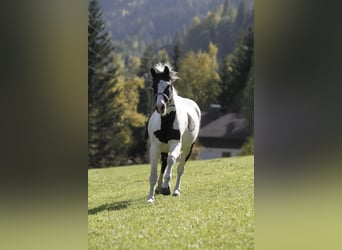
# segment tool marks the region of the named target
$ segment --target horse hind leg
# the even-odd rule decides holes
[[[172,195],[175,196],[179,196],[180,194],[180,180],[183,173],[184,172],[185,160],[181,159],[181,161],[178,166],[177,171],[177,177],[175,187]]]
[[[189,150],[182,152],[186,154],[186,158],[182,157],[177,169],[177,177],[175,186],[173,194],[173,196],[179,196],[180,194],[180,183],[181,177],[184,172],[184,170],[185,164],[189,158],[191,154],[192,150],[194,144],[192,144]]]
[[[160,194],[161,192],[161,188],[163,180],[164,173],[167,166],[167,163],[168,153],[161,153],[161,169],[160,174],[158,178],[157,187],[156,186],[155,192],[156,194]]]

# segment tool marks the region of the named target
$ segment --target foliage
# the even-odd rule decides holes
[[[218,66],[216,59],[217,52],[217,48],[214,44],[210,43],[208,49],[209,53],[205,53],[201,51],[195,53],[191,51],[185,55],[184,59],[180,63],[179,75],[181,78],[177,81],[175,85],[180,95],[195,100],[199,105],[202,110],[207,110],[205,109],[211,105],[209,104],[215,103],[218,96],[220,92],[219,83],[220,78],[217,72]]]
[[[220,103],[227,111],[234,112],[241,112],[241,100],[243,95],[243,91],[247,83],[248,78],[249,74],[252,77],[250,73],[253,63],[252,59],[253,55],[254,47],[254,42],[253,31],[250,27],[247,34],[241,38],[238,46],[233,53],[228,55],[225,59],[221,71],[221,90]]]
[[[106,32],[101,10],[98,1],[94,0],[89,3],[88,51],[88,152],[89,166],[94,167],[102,167],[121,164],[127,160],[127,152],[133,143],[132,136],[132,131],[134,128],[143,127],[147,119],[143,114],[138,113],[137,106],[140,98],[138,90],[143,88],[143,81],[137,77],[125,77],[125,65],[121,55],[113,53],[114,49],[108,32]],[[133,57],[131,63],[137,68],[140,64],[140,60]]]
[[[245,89],[243,90],[241,102],[241,112],[247,120],[248,122],[246,129],[253,137],[254,133],[254,66],[252,66],[247,79],[247,83]]]
[[[243,0],[239,5],[238,9],[227,1],[220,5],[212,11],[209,11],[207,15],[201,20],[196,16],[194,17],[192,22],[189,27],[188,31],[183,39],[183,50],[186,51],[192,50],[196,51],[201,50],[206,50],[210,42],[216,43],[219,51],[218,56],[220,62],[226,55],[234,50],[239,33],[247,31],[248,26],[253,26],[253,11],[248,9],[244,0]]]
[[[89,2],[88,17],[88,165],[94,167],[101,167],[119,163],[125,151],[125,144],[122,142],[124,138],[120,132],[124,126],[120,121],[123,110],[121,105],[115,105],[115,98],[120,94],[115,88],[117,83],[118,71],[117,67],[113,63],[114,57],[112,43],[107,31],[106,32],[101,10],[97,0],[93,0]]]
[[[131,36],[136,35],[138,40],[157,39],[177,32],[179,28],[189,23],[194,15],[203,16],[211,9],[218,5],[220,1],[214,0],[177,0],[171,1],[149,0],[129,0],[121,1],[101,0],[104,6],[106,18],[111,24],[111,31],[114,37],[121,40],[125,39],[126,35]],[[133,18],[138,16],[140,18]]]
[[[139,165],[119,168],[93,169],[88,171],[88,185],[89,189],[88,200],[88,241],[89,249],[184,249],[192,248],[207,249],[254,249],[254,168],[253,163],[254,157],[239,157],[215,160],[199,161],[189,161],[182,179],[182,192],[180,197],[164,196],[158,195],[154,204],[147,204],[146,199],[149,187],[148,176],[151,168],[147,165]],[[173,171],[172,185],[177,171]]]
[[[250,137],[243,145],[238,154],[240,156],[254,155],[254,137]]]
[[[157,54],[157,61],[163,63],[168,63],[170,61],[169,58],[168,52],[164,49],[162,49],[158,51]]]
[[[129,77],[136,76],[141,66],[141,61],[140,57],[135,56],[131,56],[128,58],[127,67],[123,73]]]
[[[141,158],[144,153],[146,149],[146,141],[144,133],[147,120],[146,115],[138,112],[138,105],[140,98],[139,91],[144,88],[144,79],[137,77],[132,77],[134,78],[123,79],[119,82],[118,87],[121,91],[119,92],[121,93],[115,101],[124,108],[125,112],[121,118],[122,122],[125,124],[125,128],[121,132],[124,136],[125,142],[128,146],[128,156],[130,159],[135,158]]]
[[[100,0],[103,4],[105,12],[105,16],[114,39],[114,44],[118,52],[122,53],[125,60],[130,56],[137,56],[141,57],[143,53],[150,44],[153,48],[155,53],[160,49],[166,49],[170,55],[177,41],[185,44],[182,50],[186,53],[191,50],[198,51],[199,49],[206,50],[210,41],[218,45],[219,51],[218,57],[220,61],[226,54],[234,49],[236,40],[241,30],[246,30],[247,26],[253,22],[253,13],[249,10],[253,9],[253,0],[247,0],[244,8],[241,8],[240,15],[238,15],[238,8],[241,4],[241,0],[231,0],[224,4],[220,1],[214,0],[177,0],[171,1],[149,0],[130,0],[122,1]],[[199,21],[199,25],[194,31],[189,25],[194,18]],[[236,25],[234,22],[237,16],[244,21]]]
[[[139,94],[138,89],[143,88],[144,83],[142,79],[138,77],[136,77],[129,79],[125,79],[122,77],[120,77],[117,84],[114,89],[118,91],[118,95],[115,99],[115,105],[121,107],[124,111],[120,118],[120,122],[124,125],[119,133],[123,139],[122,143],[127,144],[125,145],[130,145],[134,144],[134,139],[133,141],[131,129],[136,128],[144,127],[147,120],[146,116],[142,114],[137,112],[137,107],[139,100]]]
[[[219,21],[219,13],[215,12],[209,12],[207,16],[201,21],[197,16],[194,17],[187,33],[184,39],[183,48],[185,52],[191,50],[196,51],[207,48],[208,44],[212,41],[216,42],[215,35],[215,31]]]
[[[143,56],[141,60],[140,66],[137,72],[137,76],[142,80],[142,86],[139,90],[139,98],[137,111],[143,114],[148,117],[150,115],[152,102],[151,101],[152,96],[151,93],[151,87],[150,70],[153,66],[153,53],[152,46],[148,46],[145,51]],[[133,134],[134,141],[130,148],[130,154],[131,158],[135,158],[135,161],[141,162],[145,162],[144,157],[147,150],[146,124],[145,122],[145,126],[133,129]]]
[[[181,55],[180,42],[176,42],[174,46],[173,51],[172,63],[174,67],[174,69],[177,73],[178,71],[180,66],[179,66],[181,58]]]

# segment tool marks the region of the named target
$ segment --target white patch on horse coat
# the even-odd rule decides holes
[[[166,105],[165,101],[164,100],[164,96],[163,96],[165,89],[169,86],[167,85],[171,85],[168,82],[161,80],[158,85],[158,90],[156,102],[156,106],[159,111],[162,105]],[[165,115],[166,113],[166,109],[165,112],[162,114]]]

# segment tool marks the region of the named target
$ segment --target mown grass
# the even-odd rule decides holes
[[[88,243],[89,249],[239,249],[254,249],[254,157],[249,157],[226,158],[214,160],[188,162],[182,180],[180,197],[165,196],[157,195],[154,203],[150,204],[146,202],[149,186],[149,165],[142,165],[101,169],[93,169],[88,171]],[[176,171],[175,167],[171,182],[172,188],[175,181]]]

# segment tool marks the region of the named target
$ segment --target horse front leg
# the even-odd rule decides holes
[[[150,159],[151,165],[150,180],[150,191],[147,200],[150,203],[154,201],[154,187],[157,181],[157,169],[160,153],[160,151],[156,145],[152,144],[150,150]]]
[[[158,194],[162,191],[161,190],[163,179],[164,173],[167,166],[167,163],[168,153],[163,153],[162,151],[161,156],[161,169],[160,174],[158,178],[157,186],[155,190],[155,193]]]
[[[174,142],[169,143],[170,150],[170,154],[168,155],[167,162],[167,167],[166,172],[164,176],[164,180],[162,184],[161,193],[161,194],[165,195],[169,195],[171,194],[170,187],[170,182],[172,174],[172,168],[173,166],[180,154],[181,148],[181,143],[178,141]]]

